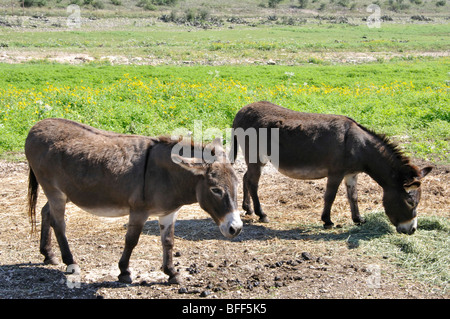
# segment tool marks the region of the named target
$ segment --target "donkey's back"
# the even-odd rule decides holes
[[[345,116],[338,115],[297,112],[266,101],[262,101],[247,105],[236,114],[233,124],[233,129],[242,128],[246,130],[253,128],[257,130],[262,128],[269,129],[278,129],[278,136],[279,140],[277,169],[282,173],[295,178],[306,179],[324,178],[335,170],[346,170],[344,166],[356,164],[347,162],[349,148],[355,148],[360,135],[364,133],[355,121]],[[247,162],[249,155],[244,152]],[[265,142],[258,140],[258,145]]]
[[[67,196],[67,201],[71,201],[88,210],[107,205],[111,208],[108,214],[127,215],[126,209],[133,197],[140,198],[142,194],[137,194],[143,189],[146,155],[150,145],[155,142],[150,138],[140,136],[126,135],[103,131],[83,124],[63,119],[46,119],[35,124],[30,131],[25,144],[25,153],[30,166],[43,188],[56,194]],[[119,209],[123,207],[123,213]],[[95,213],[103,214],[99,211]]]

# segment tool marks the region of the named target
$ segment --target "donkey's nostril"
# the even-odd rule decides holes
[[[229,234],[232,236],[236,236],[241,232],[242,228],[240,227],[236,227],[230,226],[229,230]]]

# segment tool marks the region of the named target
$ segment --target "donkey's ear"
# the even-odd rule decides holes
[[[206,145],[206,148],[213,150],[214,148],[214,153],[217,155],[222,156],[223,152],[224,154],[223,143],[223,139],[219,137],[216,137],[211,143]]]
[[[223,163],[229,163],[228,157],[227,156],[223,148],[223,139],[219,137],[217,137],[210,143],[205,146],[203,154],[204,156],[204,160],[208,163],[218,162]],[[214,150],[214,157],[212,154]]]
[[[187,170],[191,172],[195,175],[205,175],[206,173],[206,166],[204,162],[199,160],[195,158],[185,157],[183,157],[177,154],[171,154],[171,158],[174,163]]]
[[[425,167],[420,170],[420,177],[422,178],[429,174],[432,171],[433,167],[429,166]]]
[[[222,160],[223,162],[230,163],[229,157],[225,151],[225,149],[223,143],[224,142],[223,138],[219,137],[218,137],[212,142],[215,147],[216,155],[218,156],[218,160]]]
[[[223,139],[220,137],[216,137],[211,143],[213,147],[218,148],[224,149],[223,148]]]

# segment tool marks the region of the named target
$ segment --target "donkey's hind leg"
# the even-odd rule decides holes
[[[41,253],[44,257],[44,263],[47,264],[57,265],[58,263],[52,250],[51,243],[51,220],[49,203],[47,202],[42,209],[41,213],[42,221],[41,227],[40,250]]]
[[[131,273],[129,267],[129,263],[132,252],[134,248],[138,243],[140,235],[143,229],[145,223],[149,215],[149,212],[141,211],[131,211],[129,217],[128,227],[125,238],[125,246],[121,257],[119,261],[119,265],[120,273],[118,277],[120,282],[129,284],[132,282]]]
[[[246,172],[243,177],[243,202],[242,206],[243,210],[246,212],[246,215],[253,215],[254,213],[252,206],[251,201],[248,184],[248,173]]]
[[[330,214],[332,205],[335,199],[337,191],[341,182],[343,178],[341,175],[330,175],[328,177],[326,189],[324,197],[324,208],[322,214],[321,219],[324,223],[324,229],[330,229],[335,225],[331,220]]]
[[[66,202],[67,198],[63,193],[58,192],[47,196],[49,198],[50,218],[50,224],[54,230],[57,241],[60,248],[62,258],[64,263],[68,266],[67,271],[73,272],[78,270],[73,266],[77,264],[76,263],[73,258],[72,254],[69,248],[68,242],[65,234],[66,226],[64,218]]]
[[[248,169],[246,174],[246,178],[244,180],[245,185],[244,188],[247,187],[253,201],[253,205],[255,214],[259,216],[261,222],[267,223],[269,220],[267,216],[263,211],[259,200],[258,193],[258,187],[259,181],[261,174],[262,168],[261,164],[257,163],[250,163],[246,165],[248,165]]]

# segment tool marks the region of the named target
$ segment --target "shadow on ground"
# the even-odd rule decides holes
[[[144,286],[149,287],[154,285],[169,286],[167,282],[156,281],[152,282],[145,281],[141,282],[134,282],[131,284],[118,283],[117,278],[112,277],[105,280],[87,283],[73,275],[68,274],[61,270],[41,263],[21,263],[23,264],[0,265],[0,299],[94,299],[98,298],[98,290],[102,288],[120,288],[136,286]],[[61,264],[58,268],[64,269],[65,265]]]
[[[388,220],[379,213],[375,213],[370,216],[365,224],[359,226],[353,225],[345,227],[328,230],[324,229],[321,225],[300,225],[297,227],[286,229],[278,229],[271,227],[270,223],[266,224],[256,223],[247,219],[243,219],[244,227],[240,235],[231,240],[234,242],[251,241],[249,240],[265,241],[275,238],[286,240],[346,241],[349,249],[358,248],[361,241],[369,241],[393,232],[393,227],[390,225]],[[219,240],[228,240],[220,232],[218,228],[210,218],[203,219],[178,220],[175,225],[175,236],[190,241]],[[147,221],[144,227],[143,234],[159,236],[159,228],[157,220]]]

